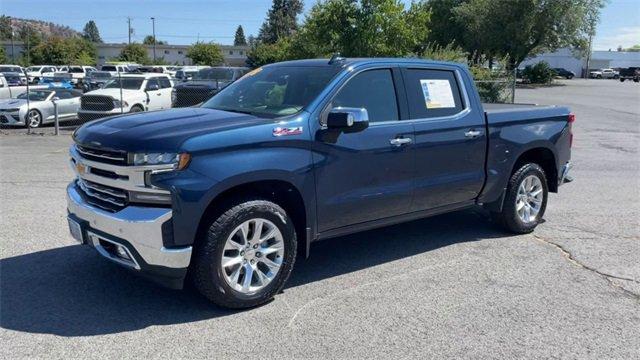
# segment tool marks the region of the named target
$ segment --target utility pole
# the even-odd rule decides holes
[[[127,17],[128,23],[128,43],[130,46],[131,42],[131,36],[132,32],[131,23],[131,18],[129,17]]]
[[[590,70],[590,65],[592,50],[592,42],[593,32],[590,32],[589,37],[589,43],[587,52],[586,63],[586,70],[584,76],[584,78],[589,78]]]
[[[155,33],[155,18],[153,17],[149,18],[152,20],[152,27],[153,45],[153,64],[156,64],[156,45],[157,41]]]

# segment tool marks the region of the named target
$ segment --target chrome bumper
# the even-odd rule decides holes
[[[174,249],[168,249],[163,246],[162,229],[162,224],[171,219],[172,215],[172,209],[150,207],[128,206],[118,212],[112,213],[93,206],[86,202],[78,191],[74,181],[67,188],[67,196],[68,210],[71,215],[87,224],[85,230],[87,234],[86,242],[96,248],[101,255],[120,264],[137,270],[141,270],[138,259],[133,256],[134,260],[131,264],[123,263],[109,254],[100,243],[100,239],[109,243],[118,243],[137,254],[146,264],[170,268],[187,268],[190,262],[192,251],[191,246]],[[125,240],[128,244],[118,242],[115,238]],[[110,236],[99,235],[103,233]]]
[[[563,167],[559,184],[562,185],[560,184],[568,183],[573,181],[573,179],[569,174],[570,170],[574,167],[573,166],[571,162],[567,162]]]

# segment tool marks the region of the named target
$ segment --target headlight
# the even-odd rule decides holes
[[[137,153],[133,155],[133,165],[173,165],[174,169],[181,170],[187,167],[190,161],[190,155],[187,153]]]
[[[124,101],[122,101],[114,99],[113,102],[113,106],[116,107],[127,107],[129,106],[128,102]]]

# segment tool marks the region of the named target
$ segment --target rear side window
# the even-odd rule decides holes
[[[411,119],[420,119],[431,118],[455,115],[463,110],[464,106],[462,101],[459,87],[454,72],[446,70],[408,69],[405,72],[406,77],[405,81]]]
[[[367,110],[370,122],[379,122],[395,120],[399,120],[397,101],[392,74],[390,69],[381,69],[377,70],[369,70],[356,75],[348,81],[346,85],[342,87],[332,101],[332,107],[347,107],[364,108]]]

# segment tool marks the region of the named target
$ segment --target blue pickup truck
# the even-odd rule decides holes
[[[506,104],[482,105],[468,69],[458,64],[409,59],[348,59],[335,57],[330,60],[303,60],[272,64],[251,71],[199,107],[116,116],[88,123],[75,131],[69,159],[77,177],[67,187],[69,229],[73,237],[110,260],[172,288],[181,288],[188,278],[203,295],[222,307],[247,308],[267,302],[284,287],[298,255],[308,256],[312,242],[475,206],[485,207],[497,223],[513,233],[529,233],[542,221],[549,192],[555,192],[569,177],[573,114],[565,107]]]

